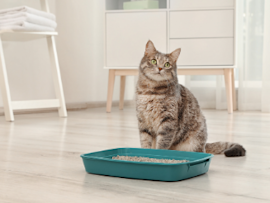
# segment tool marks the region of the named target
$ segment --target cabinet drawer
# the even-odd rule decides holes
[[[219,10],[211,11],[174,11],[170,12],[170,38],[185,38],[206,37],[233,37],[234,27],[234,14],[233,10]]]
[[[158,50],[165,52],[167,47],[166,40],[166,12],[134,12],[130,13],[108,13],[106,16],[106,66],[113,67],[126,67],[133,66],[138,67],[141,60],[144,54],[146,44],[149,39],[152,40]]]
[[[173,9],[186,9],[199,8],[203,8],[226,7],[234,7],[234,0],[170,0],[170,8]]]
[[[178,48],[181,48],[181,53],[177,65],[233,65],[234,61],[234,42],[233,38],[211,38],[207,39],[170,39],[170,52]]]

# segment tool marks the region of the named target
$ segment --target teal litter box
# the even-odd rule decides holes
[[[203,174],[207,172],[209,168],[211,159],[214,156],[211,154],[194,152],[190,152],[171,150],[145,149],[139,148],[118,148],[90,153],[81,155],[85,168],[86,172],[94,174],[137,179],[155,180],[164,181],[177,181],[197,176]],[[142,162],[138,162],[112,159],[112,157],[117,156],[130,156],[145,157],[161,159],[187,160],[190,162],[180,163],[164,163]]]

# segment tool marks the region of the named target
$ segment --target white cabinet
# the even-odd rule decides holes
[[[130,10],[123,10],[123,0],[106,0],[105,23],[105,68],[109,70],[107,112],[111,112],[112,99],[115,77],[121,76],[120,91],[120,99],[119,108],[123,110],[124,99],[125,81],[126,75],[138,75],[138,67],[145,50],[145,46],[148,40],[152,40],[156,47],[160,52],[167,53],[181,47],[181,53],[177,62],[178,68],[177,73],[181,75],[224,75],[226,88],[228,111],[230,114],[236,107],[234,80],[235,46],[235,0],[159,0],[160,5],[160,9]]]
[[[105,68],[112,69],[137,69],[144,52],[146,43],[149,39],[153,41],[157,49],[164,53],[172,51],[177,48],[182,48],[178,62],[178,66],[206,66],[230,66],[234,65],[235,43],[235,4],[234,0],[168,0],[166,5],[170,7],[165,9],[133,10],[107,10],[105,13],[105,61],[104,59]],[[118,6],[120,1],[115,0]],[[113,1],[109,1],[111,5]]]
[[[113,13],[107,13],[106,16],[106,66],[111,67],[138,67],[141,59],[143,57],[146,43],[150,39],[154,42],[157,49],[159,50],[166,51],[166,24],[166,12],[163,11],[159,12],[143,12]]]

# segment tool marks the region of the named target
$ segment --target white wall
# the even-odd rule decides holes
[[[66,103],[83,103],[101,101],[106,101],[107,93],[108,70],[103,70],[103,44],[104,0],[81,0],[77,1],[57,0],[49,0],[51,12],[56,13],[57,19],[59,36],[56,37],[59,60],[62,77]],[[12,41],[4,42],[4,51],[8,72],[12,100],[24,100],[47,99],[55,97],[51,74],[49,57],[47,51],[47,44],[45,39],[40,39],[29,41]],[[24,5],[40,9],[40,1],[36,0],[0,0],[0,9]],[[131,77],[127,79],[126,100],[133,99],[134,91],[134,79]],[[114,101],[119,99],[119,79],[117,76],[115,87]],[[0,106],[3,106],[1,94],[0,96]]]
[[[104,51],[103,47],[104,33],[104,16],[105,0],[84,0],[76,1],[56,0],[56,6],[59,36],[57,40],[59,58],[65,93],[67,102],[72,103],[85,102],[102,101],[106,101],[107,97],[107,92],[108,70],[103,70],[103,55]],[[133,99],[134,91],[134,80],[132,76],[127,79],[126,99]],[[119,96],[119,77],[116,77],[114,100],[118,100]]]

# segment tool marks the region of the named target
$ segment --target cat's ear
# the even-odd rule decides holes
[[[179,47],[178,49],[177,49],[171,53],[169,54],[171,55],[169,55],[171,59],[175,62],[176,62],[180,54],[181,50]]]
[[[150,40],[149,40],[146,45],[145,51],[145,55],[148,56],[154,54],[156,51],[156,49],[152,41]]]

